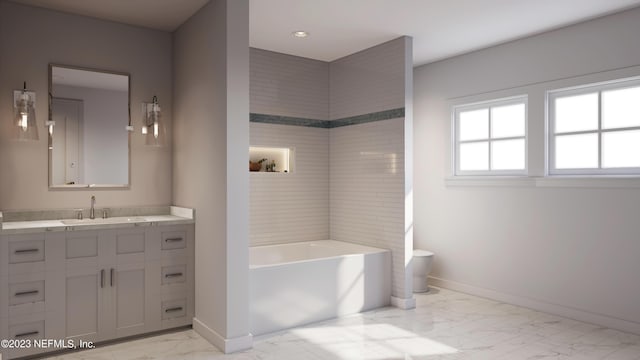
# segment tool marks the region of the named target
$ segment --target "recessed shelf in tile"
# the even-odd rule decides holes
[[[264,159],[262,162],[259,170],[249,170],[253,172],[288,173],[293,172],[293,156],[294,150],[291,148],[256,146],[251,146],[249,150],[250,156],[249,161],[254,164],[259,162]],[[273,171],[270,170],[273,165]]]

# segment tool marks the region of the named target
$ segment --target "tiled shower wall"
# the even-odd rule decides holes
[[[392,250],[392,264],[393,270],[392,293],[398,297],[403,297],[404,259],[404,190],[404,155],[403,126],[404,118],[399,118],[331,129],[329,142],[330,158],[330,239],[353,242]]]
[[[391,249],[393,272],[393,296],[403,299],[411,297],[411,290],[407,287],[405,261],[405,119],[402,117],[361,123],[346,126],[323,128],[268,124],[251,122],[251,145],[295,147],[295,170],[289,174],[251,173],[250,218],[250,242],[255,245],[324,239],[328,238]],[[410,39],[400,38],[328,63],[251,48],[251,113],[330,121],[405,108],[407,59],[412,54],[406,49]]]
[[[406,287],[405,254],[405,214],[404,117],[330,129],[330,239],[354,242],[392,250],[392,264],[393,270],[392,295],[402,299],[411,297],[411,290]],[[330,114],[333,119],[405,107],[405,75],[407,38],[400,38],[335,61],[330,64]]]
[[[250,126],[250,144],[254,146],[294,147],[294,170],[290,173],[250,173],[250,242],[251,246],[279,243],[329,239],[329,206],[328,129],[256,123],[252,122]],[[250,52],[250,111],[254,113],[324,120],[328,119],[328,63],[252,48]]]
[[[282,125],[250,123],[250,144],[260,146],[287,147],[294,148],[293,173],[270,173],[264,172],[250,173],[250,242],[251,246],[305,241],[329,239],[329,133],[327,129]]]
[[[329,108],[329,63],[321,61],[294,56],[258,49],[250,48],[250,112],[254,113],[327,120]]]
[[[329,114],[331,120],[404,107],[405,100],[404,77],[404,64],[405,38],[399,38],[336,60],[330,63],[330,84],[329,95],[330,99]]]

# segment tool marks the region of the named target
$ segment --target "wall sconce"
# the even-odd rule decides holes
[[[26,87],[26,82],[24,82],[23,90],[14,90],[14,129],[16,135],[16,139],[21,140],[39,140],[36,122],[35,111],[36,94],[32,91],[28,91]]]
[[[164,123],[161,119],[161,110],[158,104],[157,96],[153,96],[153,99],[151,103],[143,103],[143,121],[142,134],[145,135],[145,144],[152,146],[164,146],[166,142],[166,131]]]
[[[48,95],[48,102],[49,108],[48,119],[45,123],[46,126],[48,130],[49,137],[51,141],[49,143],[49,149],[52,150],[53,148],[51,144],[52,144],[52,139],[55,125],[55,121],[52,120],[52,103],[53,97],[51,92],[49,92]]]

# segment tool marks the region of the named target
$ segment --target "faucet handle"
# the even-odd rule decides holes
[[[79,220],[83,220],[83,210],[81,209],[76,209],[77,213],[77,219]]]
[[[108,214],[109,210],[108,208],[103,208],[102,211],[102,217],[103,219],[107,219],[108,218]]]

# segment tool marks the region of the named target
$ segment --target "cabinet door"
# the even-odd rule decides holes
[[[112,270],[112,276],[113,286],[111,290],[113,294],[115,329],[115,337],[129,336],[145,332],[146,324],[146,315],[145,302],[146,298],[145,285],[146,271],[144,262],[135,264],[127,264],[119,265]]]
[[[106,253],[112,240],[107,233],[99,231],[75,231],[66,233],[65,238],[64,255],[66,265],[64,287],[64,331],[67,339],[91,341],[100,341],[108,339],[104,334],[105,328],[107,324],[103,309],[107,304],[105,302],[108,291],[107,283],[108,275],[105,267],[101,260],[101,255]]]
[[[147,296],[147,269],[145,259],[145,253],[147,246],[147,234],[144,229],[135,228],[118,230],[115,237],[114,249],[115,263],[109,270],[109,284],[112,295],[111,299],[114,313],[112,313],[114,337],[120,337],[129,336],[145,332],[148,326],[147,310],[145,304]]]
[[[71,268],[67,270],[66,279],[66,292],[65,296],[66,302],[65,316],[66,324],[66,335],[67,339],[80,339],[88,341],[93,341],[104,340],[100,335],[101,311],[103,304],[103,298],[106,276],[104,269],[99,270],[95,267],[82,267],[80,268]]]

